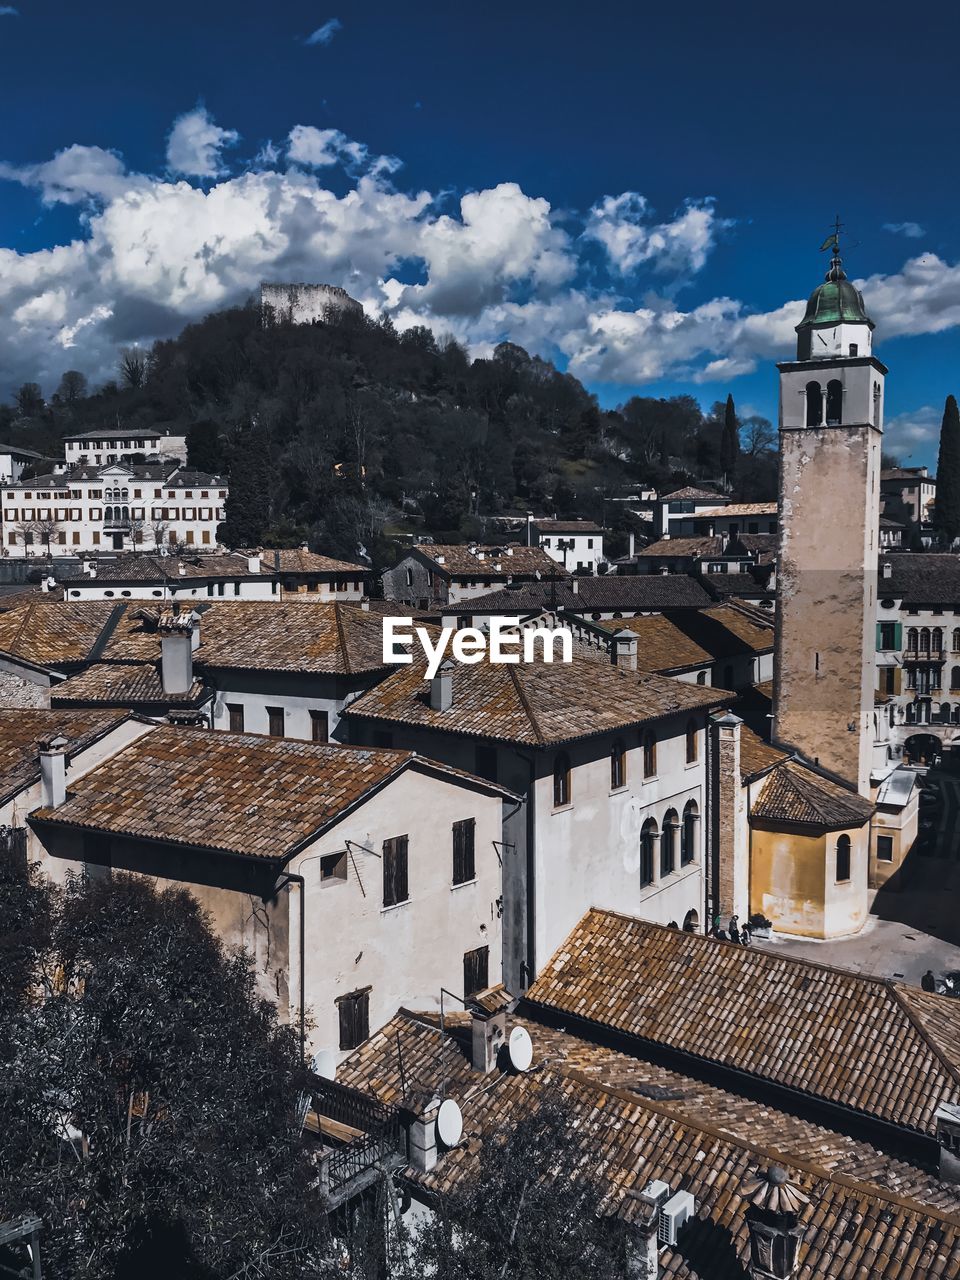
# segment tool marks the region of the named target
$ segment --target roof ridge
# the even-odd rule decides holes
[[[896,1002],[920,1037],[948,1075],[952,1077],[960,1089],[960,1069],[946,1059],[940,1049],[920,1021],[899,987],[907,985],[888,980],[887,985]]]
[[[37,607],[37,602],[33,602],[28,604],[20,626],[14,636],[10,651],[14,656],[19,656],[16,652],[16,648],[19,644],[28,622],[32,621],[33,614]]]
[[[352,674],[350,659],[347,646],[346,635],[341,616],[341,602],[334,600],[334,615],[338,636],[338,641],[343,657],[343,661],[345,670],[345,674]]]
[[[543,746],[547,744],[547,739],[542,730],[535,714],[518,677],[518,671],[514,665],[505,664],[507,668],[508,676],[512,681],[521,704],[533,728],[538,745]]]
[[[548,1068],[592,1090],[604,1093],[665,1117],[674,1122],[755,1154],[766,1160],[798,1169],[826,1182],[842,1185],[862,1195],[869,1196],[894,1204],[921,1217],[931,1217],[960,1229],[960,1214],[950,1214],[941,1209],[898,1194],[874,1183],[866,1183],[835,1170],[831,1171],[803,1157],[758,1145],[709,1123],[685,1114],[679,1115],[666,1104],[639,1094],[635,1094],[620,1086],[606,1084],[581,1072],[575,1068],[568,1068],[562,1064],[553,1064]]]

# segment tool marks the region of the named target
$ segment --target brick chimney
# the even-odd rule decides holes
[[[617,631],[612,635],[610,653],[611,663],[615,666],[630,670],[636,671],[638,663],[638,638],[636,634],[624,628]]]
[[[711,782],[714,799],[712,815],[714,860],[713,914],[727,915],[735,914],[743,920],[749,916],[749,863],[747,843],[746,799],[740,771],[741,733],[742,720],[730,710],[709,722],[714,748],[711,754]]]
[[[443,662],[436,675],[430,680],[429,703],[431,709],[440,712],[445,712],[451,708],[453,700],[453,677],[454,665],[452,661],[448,659]]]
[[[799,1219],[810,1203],[809,1199],[800,1189],[790,1182],[786,1171],[776,1164],[764,1169],[759,1169],[747,1176],[741,1193],[749,1202],[746,1216],[750,1239],[749,1274],[753,1280],[791,1280],[799,1271],[799,1253],[807,1228]]]
[[[39,741],[39,755],[41,790],[41,806],[48,809],[55,809],[62,805],[66,798],[66,749],[69,741],[65,736],[58,734]]]

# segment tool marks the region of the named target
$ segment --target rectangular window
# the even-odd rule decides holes
[[[882,835],[878,835],[877,840],[877,861],[892,862],[894,841],[892,836]]]
[[[270,736],[280,738],[284,737],[284,708],[268,707],[266,709],[268,720],[268,732]]]
[[[321,883],[344,882],[347,878],[347,850],[321,857],[320,862]]]
[[[210,535],[209,531],[205,530],[202,533],[202,544],[206,545],[210,545]]]
[[[452,827],[453,837],[453,885],[466,883],[475,879],[475,818],[455,822]]]
[[[229,717],[229,732],[244,733],[244,708],[242,704],[227,704],[227,709]]]
[[[652,732],[648,732],[643,738],[643,774],[646,779],[655,776],[657,771],[657,744],[656,737]]]
[[[340,1037],[340,1050],[348,1050],[356,1048],[369,1037],[369,988],[341,997],[337,1001],[339,1015]]]
[[[311,727],[311,737],[313,742],[318,743],[326,743],[329,741],[328,722],[328,711],[311,709],[310,711]]]
[[[464,997],[468,998],[478,992],[485,990],[489,984],[489,949],[487,945],[465,953],[463,958],[464,980]]]
[[[387,907],[399,904],[408,900],[408,835],[402,835],[384,841],[382,849],[383,867],[383,905]]]

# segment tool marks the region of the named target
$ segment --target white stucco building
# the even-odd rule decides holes
[[[543,550],[569,573],[597,574],[599,562],[604,559],[603,548],[604,530],[593,522],[586,520],[554,520],[537,520],[531,523],[531,536]]]
[[[186,463],[186,437],[154,429],[118,428],[98,428],[66,437],[64,441],[65,459],[67,466],[99,466],[121,461],[129,461],[136,456],[143,462],[157,461]]]
[[[2,489],[2,549],[5,556],[24,558],[74,555],[85,552],[190,547],[216,549],[218,524],[223,521],[228,490],[226,479],[167,463],[140,465],[116,462],[101,466],[83,466],[5,484]]]

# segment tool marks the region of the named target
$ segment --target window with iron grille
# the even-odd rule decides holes
[[[268,732],[270,736],[282,738],[285,734],[284,725],[284,708],[268,707],[266,709],[268,720]]]
[[[349,1050],[355,1048],[369,1037],[369,997],[370,987],[341,997],[337,1001],[339,1015],[340,1050]]]
[[[477,992],[486,989],[489,984],[488,970],[489,950],[487,945],[465,953],[463,962],[464,968],[464,997],[468,998]]]
[[[229,731],[239,733],[244,732],[244,708],[242,704],[227,704],[227,709],[229,716]]]
[[[465,819],[453,823],[453,885],[463,884],[474,880],[476,876],[475,865],[475,818]]]
[[[387,907],[401,903],[408,899],[408,835],[402,835],[384,841],[382,857],[383,871],[383,905]]]
[[[310,710],[312,741],[319,743],[327,743],[329,739],[328,712],[325,710]]]

